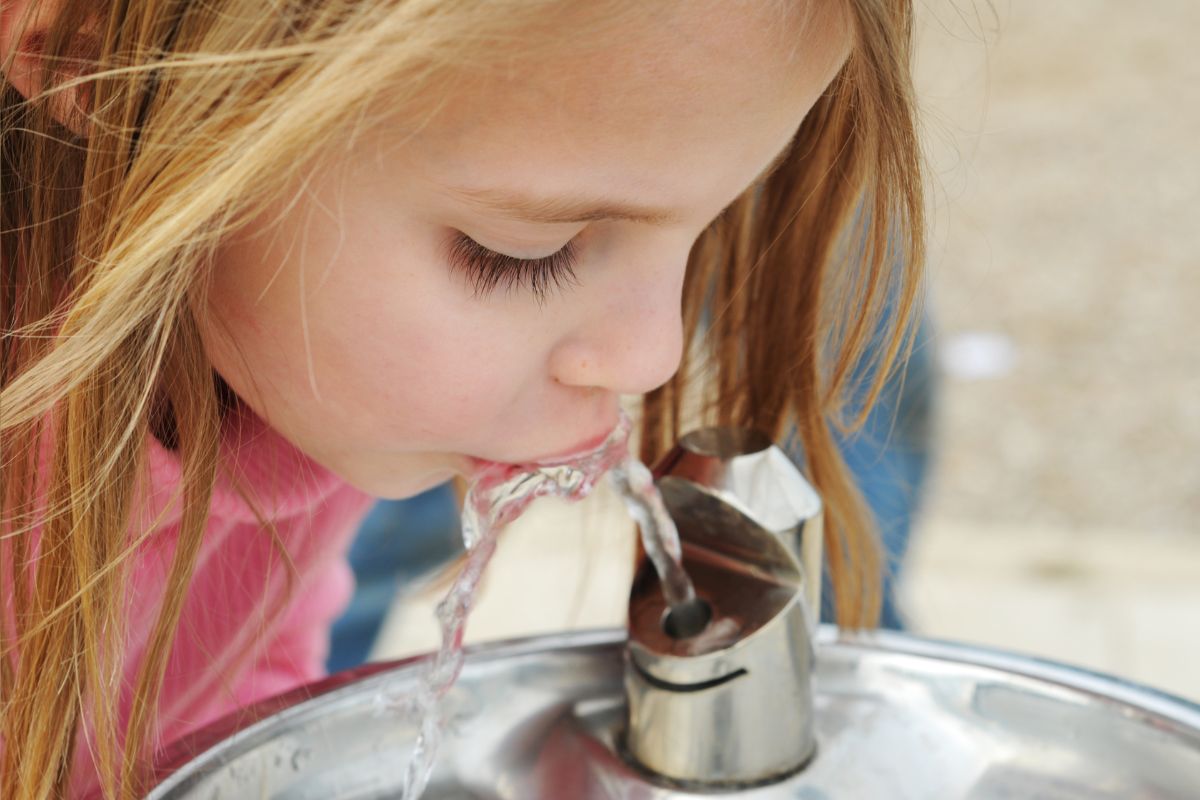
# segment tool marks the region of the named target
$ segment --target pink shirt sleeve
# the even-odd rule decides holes
[[[374,500],[300,452],[246,410],[232,412],[223,430],[221,467],[199,553],[167,664],[155,719],[157,744],[160,748],[239,708],[323,677],[331,625],[350,600],[354,580],[345,556],[354,535]],[[128,584],[125,662],[120,709],[122,724],[132,710],[132,693],[164,592],[180,529],[180,466],[177,455],[151,439],[147,444],[149,473],[132,520],[132,536],[150,533],[134,559]],[[72,795],[86,794],[95,783],[94,766],[85,757],[89,748],[78,747]]]
[[[331,626],[349,603],[354,587],[354,579],[349,564],[342,558],[328,564],[304,587],[300,589],[277,629],[264,646],[261,654],[237,685],[234,692],[234,699],[240,707],[317,680],[325,675],[324,664],[328,658]]]
[[[353,592],[353,576],[345,556],[355,533],[374,500],[302,454],[258,419],[243,414],[230,422],[223,454],[225,467],[213,495],[208,524],[169,662],[159,709],[159,741],[165,744],[231,711],[323,677],[332,624],[346,607]],[[159,515],[162,554],[143,558],[133,591],[147,599],[161,595],[173,542],[178,534],[178,514]],[[178,460],[156,443],[151,443],[152,507],[166,508],[178,478]],[[133,604],[145,610],[141,619],[133,620],[131,651],[137,653],[153,619],[150,604]],[[246,499],[248,494],[274,531],[267,530]]]

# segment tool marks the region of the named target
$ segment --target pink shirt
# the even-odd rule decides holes
[[[167,668],[160,704],[157,742],[161,746],[237,708],[317,679],[324,674],[330,627],[349,601],[354,579],[344,555],[372,499],[308,458],[246,409],[229,414],[222,442],[222,464],[228,466],[218,476],[204,539]],[[146,647],[179,532],[180,504],[171,498],[180,481],[180,463],[175,454],[153,439],[149,444],[150,491],[139,526],[157,531],[136,562],[132,580],[125,691],[121,704],[123,718],[127,718],[137,666]],[[266,518],[273,521],[278,537],[277,544],[233,485],[229,473],[237,475]],[[289,596],[286,609],[268,625],[268,608]],[[280,544],[294,566],[294,584],[287,596],[288,561],[279,554]]]

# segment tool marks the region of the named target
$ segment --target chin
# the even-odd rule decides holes
[[[447,467],[441,467],[418,474],[401,476],[382,474],[363,476],[346,477],[347,481],[362,491],[381,500],[405,500],[430,490],[445,483],[460,474],[460,471]]]

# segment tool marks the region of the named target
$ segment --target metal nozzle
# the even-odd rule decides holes
[[[823,563],[823,508],[821,498],[789,457],[764,434],[754,430],[712,426],[686,434],[655,468],[654,474],[661,484],[662,479],[687,480],[740,511],[764,529],[780,538],[794,555],[803,570],[806,597],[815,631],[821,605],[821,571]]]
[[[667,609],[655,571],[647,565],[636,577],[630,599],[630,632],[626,676],[629,717],[625,743],[630,755],[646,769],[677,782],[713,786],[750,785],[784,777],[802,767],[814,752],[811,673],[813,668],[812,633],[819,601],[821,501],[793,464],[766,436],[748,431],[714,428],[688,434],[655,469],[659,489],[680,533],[685,566],[697,589],[697,605],[688,609]]]

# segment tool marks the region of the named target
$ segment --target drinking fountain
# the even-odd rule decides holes
[[[770,782],[801,768],[815,752],[812,685],[813,645],[820,587],[820,499],[795,466],[769,439],[752,431],[713,428],[686,435],[655,469],[656,484],[681,537],[684,567],[697,590],[696,610],[667,608],[656,571],[646,562],[636,574],[631,591],[625,685],[629,719],[623,741],[631,758],[650,773],[684,786],[732,788]]]
[[[685,608],[668,609],[652,568],[643,565],[631,587],[628,629],[557,634],[471,647],[458,682],[442,699],[445,733],[424,800],[677,800],[718,796],[754,800],[928,800],[997,800],[1016,797],[1190,800],[1200,796],[1200,705],[1118,679],[1018,655],[889,632],[848,633],[817,624],[821,562],[820,499],[784,454],[760,433],[716,428],[686,435],[654,469],[657,485],[680,532],[685,566],[695,585],[696,601]],[[172,745],[156,766],[155,800],[246,798],[371,800],[401,797],[400,788],[419,724],[384,700],[413,692],[421,678],[421,658],[362,666],[253,706]]]

